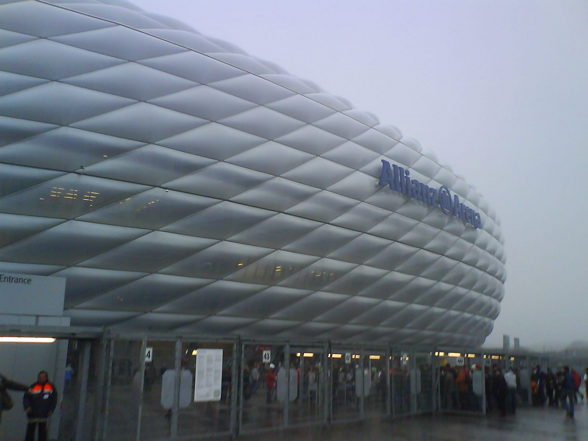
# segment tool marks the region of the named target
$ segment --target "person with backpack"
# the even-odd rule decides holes
[[[6,377],[0,373],[0,424],[1,422],[2,412],[12,409],[13,405],[12,399],[7,391],[8,390],[21,391],[25,391],[29,388],[24,385],[14,381],[10,380]]]

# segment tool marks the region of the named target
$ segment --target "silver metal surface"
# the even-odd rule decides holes
[[[0,5],[0,190],[0,271],[67,277],[66,310],[74,325],[200,333],[211,335],[272,335],[282,338],[306,338],[415,344],[477,345],[489,334],[500,309],[505,280],[503,238],[495,212],[472,186],[395,127],[380,124],[377,118],[266,61],[250,56],[231,44],[201,34],[181,22],[152,15],[122,1],[77,1],[6,1]],[[434,208],[377,185],[382,158],[411,170],[411,176],[433,188],[446,185],[463,203],[481,213],[482,228],[474,229]]]

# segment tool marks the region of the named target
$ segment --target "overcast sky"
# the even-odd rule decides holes
[[[508,279],[501,313],[486,344],[492,346],[502,345],[502,334],[521,337],[521,345],[550,348],[576,340],[588,340],[588,236],[585,225],[588,220],[587,176],[588,158],[588,2],[584,0],[262,0],[134,0],[135,4],[146,10],[178,18],[203,33],[236,44],[249,53],[277,63],[291,73],[311,80],[327,91],[347,98],[358,108],[374,112],[382,123],[396,125],[406,136],[415,138],[476,187],[499,214],[506,241]]]

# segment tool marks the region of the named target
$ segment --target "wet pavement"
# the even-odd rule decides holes
[[[500,417],[499,415],[481,416],[446,415],[413,417],[388,421],[378,420],[332,426],[328,429],[308,428],[288,429],[288,431],[239,436],[238,440],[249,441],[269,440],[276,441],[483,441],[588,441],[588,406],[581,402],[576,408],[576,414],[574,420],[567,418],[563,410],[550,408],[521,408],[515,416]]]

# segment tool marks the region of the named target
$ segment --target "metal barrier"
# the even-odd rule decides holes
[[[531,403],[536,397],[531,393],[532,367],[539,364],[548,368],[550,359],[528,355],[488,354],[481,352],[445,352],[425,347],[400,347],[322,342],[300,342],[235,338],[217,339],[195,336],[172,337],[165,334],[95,334],[82,337],[61,335],[53,376],[62,393],[60,409],[52,419],[52,432],[58,440],[97,441],[162,441],[231,436],[309,425],[323,425],[368,419],[393,418],[426,413],[451,412],[482,415],[497,408],[497,402],[491,391],[493,369],[512,367],[518,377],[518,402]],[[212,377],[219,388],[206,382]]]
[[[435,352],[435,369],[438,388],[438,397],[436,410],[443,412],[478,414],[485,414],[489,403],[492,403],[492,398],[486,395],[491,373],[486,368],[484,354],[445,352]]]

